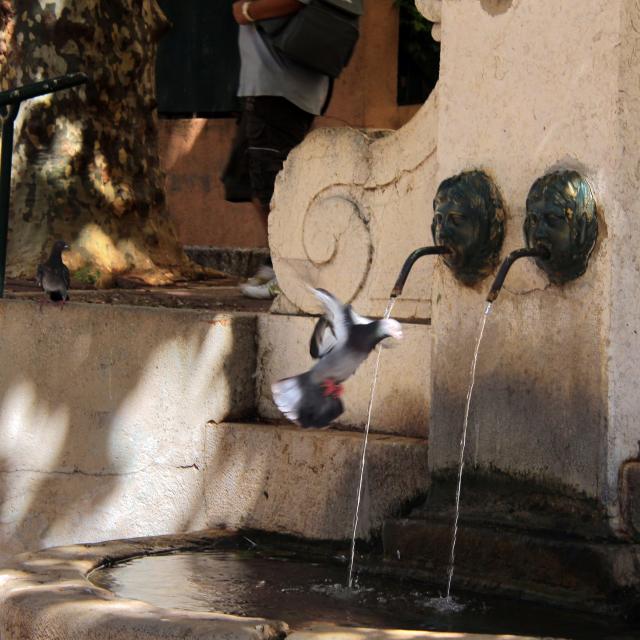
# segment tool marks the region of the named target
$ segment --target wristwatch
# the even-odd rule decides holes
[[[242,3],[241,7],[241,11],[244,18],[249,22],[255,22],[255,20],[249,13],[248,9],[251,4],[251,1],[246,1]]]

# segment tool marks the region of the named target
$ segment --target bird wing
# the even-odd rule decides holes
[[[348,312],[351,322],[355,325],[359,325],[370,324],[374,320],[361,316],[355,312],[350,305],[347,307]]]
[[[316,323],[310,342],[310,354],[312,358],[317,359],[321,358],[331,351],[337,342],[333,327],[326,317],[322,316]]]
[[[63,264],[62,267],[62,278],[66,288],[68,289],[70,286],[70,275],[69,270],[67,266]]]
[[[344,305],[334,296],[326,290],[318,288],[312,290],[323,306],[325,311],[325,319],[331,326],[332,331],[335,338],[335,344],[341,344],[347,341],[350,326],[352,322],[350,315]]]
[[[358,315],[349,305],[349,312],[351,316],[351,319],[354,325],[363,325],[372,323],[374,320]],[[393,348],[397,345],[397,341],[389,338],[386,338],[379,343],[384,349]]]

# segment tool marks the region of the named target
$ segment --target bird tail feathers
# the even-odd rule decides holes
[[[274,401],[279,410],[290,420],[304,427],[312,427],[319,428],[324,427],[344,412],[344,406],[340,398],[333,395],[327,395],[323,387],[312,382],[308,372],[296,376],[283,379],[272,385],[272,392]]]

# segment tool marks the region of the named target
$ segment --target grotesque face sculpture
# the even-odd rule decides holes
[[[527,246],[531,248],[543,247],[550,253],[547,259],[537,258],[535,263],[548,274],[552,283],[560,284],[580,276],[586,271],[587,263],[597,236],[597,220],[595,199],[589,184],[577,171],[562,171],[548,174],[538,179],[532,186],[526,201],[526,215],[524,230]]]
[[[499,192],[487,175],[481,171],[471,171],[462,173],[447,179],[441,183],[434,199],[434,215],[431,229],[435,244],[447,247],[451,252],[443,256],[445,262],[453,271],[456,277],[465,284],[473,285],[488,275],[492,270],[497,262],[504,233],[504,209]]]

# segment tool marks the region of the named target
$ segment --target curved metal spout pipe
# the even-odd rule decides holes
[[[391,298],[395,298],[401,294],[407,278],[415,262],[421,257],[427,255],[439,255],[451,253],[451,251],[448,247],[441,245],[436,246],[430,246],[417,249],[411,253],[404,263],[391,293]]]
[[[548,259],[550,255],[548,250],[544,247],[537,247],[533,248],[524,248],[512,251],[503,262],[493,283],[486,299],[488,303],[493,303],[497,297],[503,285],[509,270],[515,261],[524,257],[538,257],[544,259]]]

